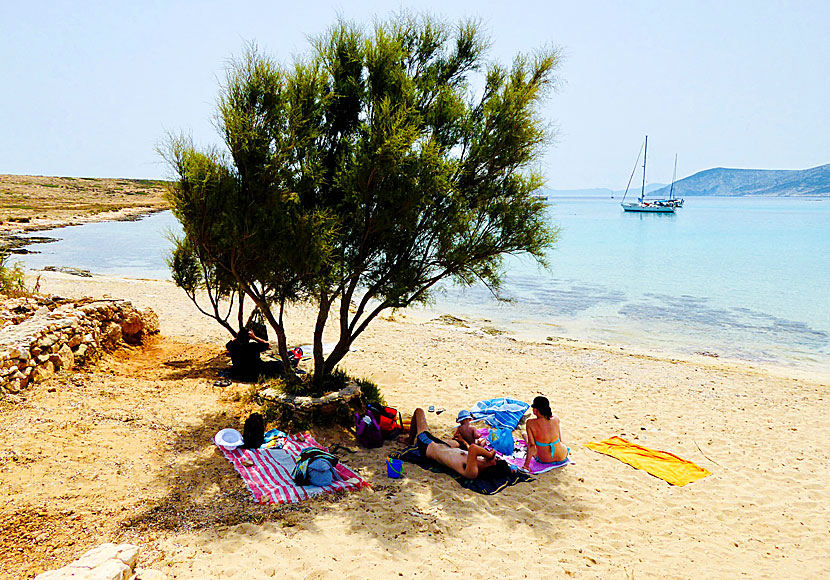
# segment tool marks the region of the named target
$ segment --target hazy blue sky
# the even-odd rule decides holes
[[[562,88],[547,101],[544,115],[559,127],[559,137],[541,162],[551,188],[625,187],[644,134],[649,134],[649,182],[669,182],[675,153],[679,154],[679,177],[712,167],[801,169],[830,162],[830,4],[827,0],[778,2],[756,0],[701,2],[650,1],[604,2],[517,1],[331,2],[266,1],[14,2],[0,2],[0,173],[116,177],[166,177],[170,174],[153,149],[168,132],[190,132],[201,145],[219,142],[212,121],[218,84],[229,56],[240,54],[248,41],[256,41],[262,50],[284,61],[307,50],[307,37],[327,29],[339,13],[350,19],[369,23],[374,15],[385,17],[399,7],[425,9],[452,22],[463,16],[480,17],[493,40],[490,58],[508,63],[516,53],[545,45],[561,46],[565,58],[561,67]]]

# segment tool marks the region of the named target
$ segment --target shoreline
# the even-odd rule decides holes
[[[443,320],[448,328],[463,334],[496,337],[509,342],[531,345],[561,346],[673,363],[681,363],[714,368],[732,368],[784,378],[792,377],[830,385],[830,367],[821,363],[810,364],[793,362],[789,364],[766,361],[753,361],[714,354],[702,353],[691,354],[651,348],[636,344],[619,344],[553,335],[543,339],[538,338],[542,333],[517,333],[495,326],[492,319],[481,318],[462,312],[453,313],[449,308],[415,307],[396,312],[386,312],[382,318],[415,325],[438,324]],[[105,275],[92,273],[90,277],[84,276],[84,284],[92,284],[99,288],[113,287],[119,289],[113,297],[128,299],[129,294],[136,283],[158,284],[179,295],[184,300],[175,302],[182,308],[192,308],[194,313],[210,323],[210,319],[198,313],[182,291],[170,280]],[[47,275],[60,274],[68,280],[76,280],[79,276],[63,271],[35,270],[26,269],[28,280]],[[310,344],[310,339],[292,341],[296,344]],[[192,338],[192,333],[183,333],[181,338]],[[354,348],[359,348],[362,336],[358,338]],[[304,306],[298,309],[305,314],[308,308]],[[217,331],[225,332],[215,323]],[[180,337],[174,331],[170,337]]]
[[[160,212],[167,211],[167,208],[161,208],[146,206],[139,206],[92,214],[79,214],[73,217],[63,219],[35,218],[25,222],[0,222],[0,248],[4,248],[14,255],[37,253],[21,249],[27,246],[57,241],[57,238],[43,237],[22,237],[31,233],[87,224],[111,221],[136,221]]]
[[[636,341],[636,333],[634,342],[616,343],[552,334],[543,339],[540,337],[545,334],[537,329],[522,331],[503,330],[494,325],[493,319],[478,317],[465,313],[453,312],[449,307],[439,309],[409,309],[404,315],[422,323],[445,317],[458,322],[449,322],[449,326],[459,326],[459,322],[466,326],[458,329],[480,334],[501,335],[510,340],[530,344],[571,345],[577,348],[590,349],[615,354],[623,354],[650,359],[699,365],[726,366],[733,366],[783,377],[797,376],[807,380],[830,383],[830,361],[809,363],[803,361],[790,363],[760,360],[749,360],[710,352],[689,353],[664,349],[652,348]],[[517,322],[515,326],[523,326]]]

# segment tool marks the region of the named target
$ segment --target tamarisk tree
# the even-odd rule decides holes
[[[557,83],[558,51],[551,49],[517,56],[509,66],[484,63],[488,45],[474,21],[450,26],[427,17],[405,15],[374,24],[370,32],[342,20],[313,42],[309,54],[283,66],[251,45],[242,57],[231,62],[218,101],[217,123],[227,150],[198,150],[188,138],[171,137],[162,152],[179,177],[168,193],[173,211],[184,229],[170,261],[175,281],[196,301],[206,293],[211,306],[201,309],[231,331],[242,326],[242,301],[249,299],[259,308],[276,335],[279,353],[287,366],[286,308],[299,302],[313,303],[319,309],[313,333],[313,386],[317,387],[342,359],[354,341],[382,311],[427,302],[440,281],[468,285],[481,281],[498,297],[504,273],[503,259],[506,254],[528,254],[542,264],[558,233],[546,223],[544,203],[533,195],[543,184],[537,161],[551,134],[539,111],[544,96]],[[326,357],[322,349],[325,325],[336,324],[339,330],[337,344]],[[227,298],[235,299],[236,322],[220,309]]]

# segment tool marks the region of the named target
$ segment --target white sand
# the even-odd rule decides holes
[[[146,541],[145,549],[155,560],[146,563],[176,578],[463,578],[540,578],[566,575],[581,578],[830,578],[830,458],[828,418],[830,409],[827,377],[810,379],[768,369],[708,360],[680,361],[571,342],[551,344],[529,343],[400,316],[373,322],[343,363],[348,371],[377,381],[388,403],[408,413],[418,406],[445,407],[442,415],[427,414],[436,434],[449,435],[457,411],[489,397],[509,396],[529,401],[537,394],[549,396],[576,464],[488,497],[470,493],[450,478],[404,464],[404,479],[392,480],[385,476],[385,457],[395,444],[343,458],[374,485],[372,490],[298,504],[301,516],[290,521],[202,529]],[[182,341],[215,344],[218,352],[228,335],[214,322],[196,312],[182,292],[168,282],[76,277],[44,273],[40,286],[46,293],[124,297],[140,307],[150,306],[159,314],[163,335]],[[714,474],[680,489],[583,446],[616,434],[651,448],[669,451],[709,469]],[[292,319],[291,343],[305,344],[311,337],[308,311]]]

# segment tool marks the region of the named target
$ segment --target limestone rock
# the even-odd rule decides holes
[[[50,355],[49,359],[55,367],[57,369],[71,369],[74,365],[74,354],[71,349],[67,344],[63,344],[57,353]]]
[[[77,360],[82,360],[86,357],[88,348],[87,344],[80,344],[74,352],[74,355]]]
[[[29,378],[34,382],[40,382],[50,377],[54,374],[54,367],[52,363],[47,361],[42,364],[34,368]]]
[[[90,570],[87,577],[91,580],[129,580],[132,570],[130,566],[119,560],[114,559],[108,560],[102,564]]]
[[[160,330],[159,317],[151,308],[147,308],[140,312],[144,322],[144,334],[149,335],[158,334]]]
[[[126,580],[131,578],[133,569],[138,559],[139,547],[129,544],[119,544],[107,543],[87,552],[78,560],[60,569],[46,572],[37,576],[35,580]],[[151,580],[153,576],[148,576],[145,580]]]
[[[121,327],[119,324],[112,322],[107,322],[102,329],[101,336],[101,342],[106,350],[113,349],[122,338],[122,332]]]
[[[121,321],[121,327],[122,333],[125,337],[130,336],[130,337],[141,334],[144,328],[143,321],[138,311],[130,310],[125,313]]]
[[[44,336],[38,340],[36,344],[41,350],[47,349],[53,345],[57,339],[55,335],[51,333],[45,336]]]

